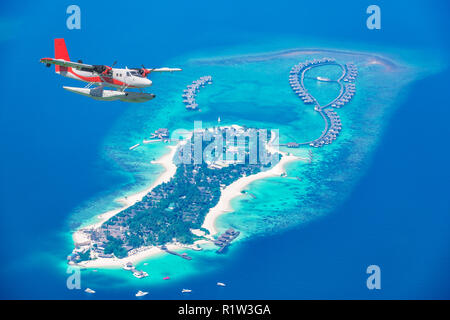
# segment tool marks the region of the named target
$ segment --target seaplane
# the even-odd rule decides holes
[[[111,66],[103,65],[92,65],[86,64],[79,60],[76,62],[70,60],[65,41],[63,38],[54,40],[54,58],[43,58],[39,61],[49,67],[55,64],[55,72],[62,76],[86,82],[88,83],[84,88],[63,86],[65,90],[92,98],[97,100],[108,101],[120,100],[127,102],[145,102],[155,98],[155,94],[143,92],[143,89],[151,86],[152,82],[148,77],[151,72],[171,72],[180,71],[183,69],[166,67],[160,68],[152,68],[148,69],[143,66],[139,68],[114,68],[117,62],[114,62]],[[139,92],[131,91],[125,91],[128,89],[137,89]],[[105,88],[111,88],[111,91]]]

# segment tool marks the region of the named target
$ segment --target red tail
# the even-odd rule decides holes
[[[61,39],[55,39],[54,41],[55,59],[63,59],[67,61],[70,61],[69,55],[66,46],[65,41],[62,37]],[[68,71],[68,67],[66,67],[55,65],[55,70],[58,74],[61,71]]]

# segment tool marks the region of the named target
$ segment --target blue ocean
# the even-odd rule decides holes
[[[448,146],[450,112],[448,14],[450,7],[448,1],[376,1],[381,10],[381,30],[369,30],[366,25],[368,1],[218,1],[107,2],[77,1],[81,14],[81,30],[69,30],[66,25],[68,3],[40,2],[1,3],[0,24],[1,82],[4,88],[0,112],[1,159],[0,212],[0,299],[135,299],[137,289],[150,292],[143,299],[450,299],[450,199],[448,192],[450,153]],[[355,99],[340,111],[344,132],[332,145],[314,151],[316,163],[292,163],[286,168],[288,177],[302,176],[302,180],[275,177],[257,181],[248,187],[256,199],[243,195],[232,200],[233,211],[217,220],[220,231],[231,226],[242,231],[242,237],[224,254],[192,252],[193,261],[180,261],[180,257],[161,255],[138,263],[151,277],[137,280],[121,269],[86,269],[81,271],[82,290],[68,290],[67,256],[73,249],[72,232],[100,214],[117,207],[116,199],[143,190],[154,182],[163,169],[150,163],[168,152],[167,145],[154,144],[130,152],[129,148],[159,127],[193,129],[193,121],[200,120],[206,126],[216,125],[218,116],[225,125],[237,124],[280,129],[280,143],[313,139],[324,128],[320,118],[289,91],[288,76],[291,65],[325,55],[356,62],[360,68]],[[87,63],[139,67],[182,67],[182,73],[150,75],[156,99],[140,104],[98,101],[63,90],[63,85],[84,87],[83,83],[59,76],[39,62],[40,57],[53,57],[53,38],[65,38],[71,59]],[[193,80],[211,73],[215,83],[202,91],[198,99],[202,112],[187,112],[182,104],[181,91]],[[381,289],[369,290],[366,284],[369,265],[378,265],[381,271]],[[334,95],[318,86],[318,97],[326,102]],[[309,149],[288,150],[302,157]],[[191,294],[181,294],[181,288],[192,288]],[[95,289],[95,295],[84,292],[87,287]],[[215,285],[220,280],[226,287]]]

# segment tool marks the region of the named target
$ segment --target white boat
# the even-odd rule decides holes
[[[221,286],[224,287],[227,285],[221,282],[217,282],[217,286]]]
[[[137,297],[139,297],[144,296],[148,294],[148,292],[145,292],[140,290],[134,295]]]
[[[96,293],[95,291],[89,288],[86,288],[85,291],[87,293],[93,294]]]
[[[182,289],[182,293],[189,293],[193,291],[189,289]]]

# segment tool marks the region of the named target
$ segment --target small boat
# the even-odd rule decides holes
[[[89,288],[86,288],[85,291],[87,293],[93,294],[96,293],[95,291]]]
[[[182,293],[189,293],[193,291],[189,289],[182,289]]]
[[[137,297],[139,297],[144,296],[148,294],[148,292],[145,292],[140,290],[134,295]]]
[[[169,280],[170,278],[171,277],[167,276],[162,279],[164,280]]]
[[[221,286],[224,287],[227,285],[221,282],[217,282],[217,286]]]

